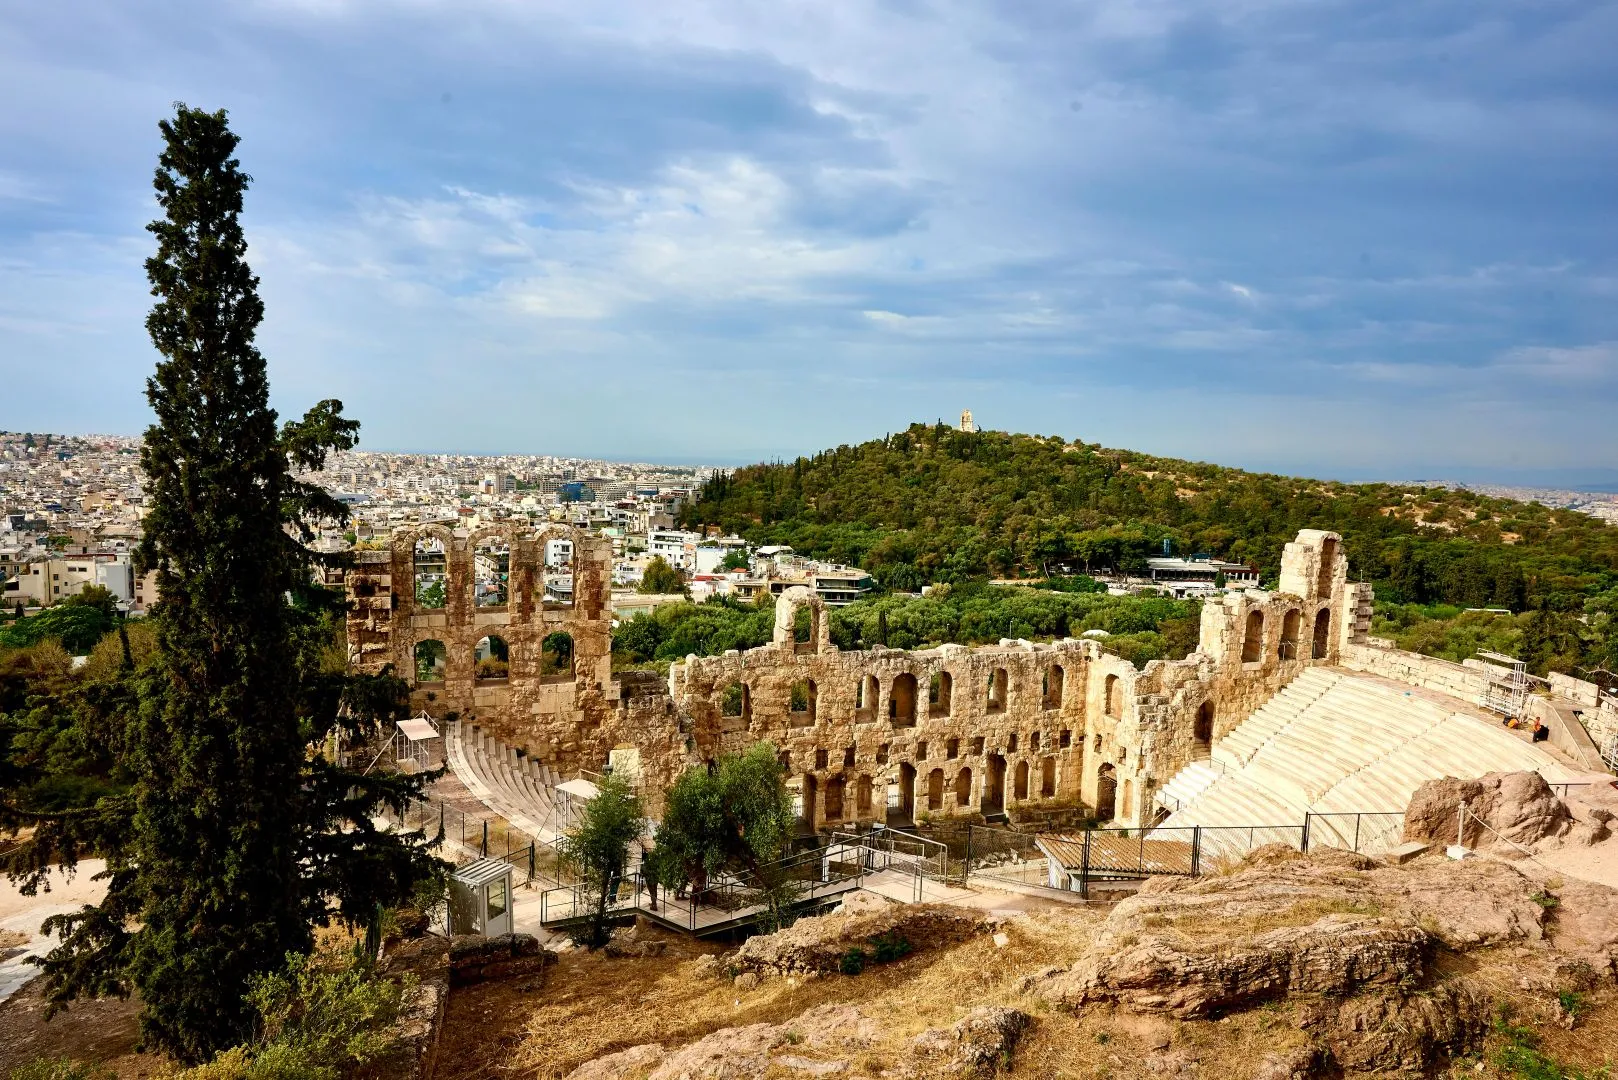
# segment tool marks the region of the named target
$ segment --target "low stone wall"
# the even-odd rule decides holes
[[[436,1063],[440,1035],[444,1020],[450,986],[449,942],[439,936],[426,936],[390,945],[385,955],[384,970],[390,975],[411,974],[418,983],[403,1002],[396,1026],[399,1037],[398,1045],[374,1073],[378,1080],[431,1080]]]
[[[1385,639],[1369,638],[1365,642],[1346,645],[1341,649],[1340,662],[1343,667],[1376,675],[1396,681],[1441,692],[1468,702],[1477,702],[1488,685],[1488,673],[1482,664],[1459,664],[1397,649]]]
[[[474,935],[456,936],[449,945],[449,983],[455,987],[490,980],[538,974],[546,967],[557,962],[557,955],[541,948],[534,936],[519,933],[487,938]]]

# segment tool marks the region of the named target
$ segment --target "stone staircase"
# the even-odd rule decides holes
[[[567,826],[570,809],[568,795],[556,790],[563,778],[547,765],[519,753],[477,727],[456,722],[446,726],[445,739],[446,757],[453,772],[472,794],[515,827],[543,844],[551,844]]]
[[[1553,782],[1572,778],[1577,772],[1551,754],[1471,710],[1465,703],[1438,698],[1369,676],[1312,667],[1212,748],[1213,765],[1195,763],[1175,776],[1163,790],[1179,801],[1162,803],[1172,812],[1162,827],[1201,825],[1207,827],[1300,826],[1308,814],[1402,813],[1421,783],[1447,776],[1469,778],[1496,771],[1536,770]]]

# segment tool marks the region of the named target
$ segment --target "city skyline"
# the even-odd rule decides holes
[[[0,427],[139,432],[147,422],[141,388],[155,358],[143,331],[156,124],[176,99],[230,111],[252,187],[244,220],[268,315],[260,336],[283,415],[335,395],[362,424],[363,448],[398,452],[539,454],[723,465],[810,453],[973,409],[982,424],[1243,467],[1338,479],[1450,479],[1600,488],[1617,483],[1618,324],[1611,165],[1618,155],[1617,84],[1598,44],[1618,32],[1615,9],[1595,2],[1465,9],[1438,3],[1211,8],[1177,1],[1126,9],[899,2],[853,12],[695,5],[419,5],[400,11],[362,2],[205,7],[183,0],[142,12],[89,0],[13,14],[0,41],[0,86],[36,107],[13,112],[0,147],[0,345],[10,389]]]

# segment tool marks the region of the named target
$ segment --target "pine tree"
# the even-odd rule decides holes
[[[149,226],[159,245],[145,265],[156,301],[146,324],[161,358],[146,390],[157,421],[147,430],[141,454],[149,504],[137,563],[158,573],[155,655],[128,677],[128,695],[113,694],[84,737],[111,746],[130,785],[116,795],[56,817],[0,805],[0,821],[36,820],[36,836],[8,858],[8,870],[33,889],[53,859],[69,864],[91,847],[107,858],[110,887],[101,905],[47,923],[65,938],[44,962],[53,1007],[81,996],[141,994],[143,1041],[186,1062],[200,1061],[251,1036],[252,1013],[244,995],[252,978],[311,948],[312,926],[337,918],[353,924],[374,921],[379,904],[401,902],[420,878],[439,871],[420,834],[377,833],[370,818],[380,803],[398,807],[430,778],[359,777],[326,758],[322,748],[335,729],[350,743],[404,712],[403,684],[391,676],[352,677],[325,671],[321,661],[340,624],[341,599],[313,582],[307,542],[318,519],[344,520],[344,507],[292,470],[319,470],[330,449],[354,446],[358,426],[331,400],[279,428],[255,334],[263,315],[239,219],[250,178],[240,169],[226,115],[179,106],[160,126],[165,141],[154,183],[164,216]]]

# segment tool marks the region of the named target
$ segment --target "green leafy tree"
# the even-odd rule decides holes
[[[560,861],[577,872],[595,909],[585,938],[590,948],[600,948],[608,941],[607,912],[618,882],[627,868],[630,846],[642,836],[646,827],[646,818],[640,801],[623,777],[608,775],[598,785],[598,794],[584,805],[577,826],[556,841]]]
[[[730,550],[725,556],[721,564],[722,569],[728,571],[744,571],[750,569],[750,559],[744,550]]]
[[[779,866],[787,853],[797,823],[785,785],[785,774],[772,744],[760,741],[741,754],[723,755],[713,768],[693,767],[682,774],[665,798],[664,814],[656,833],[653,865],[663,875],[660,883],[670,887],[685,886],[700,894],[720,871],[731,871],[750,883],[756,900],[767,905],[774,921],[783,922],[799,887]]]
[[[671,565],[661,556],[653,556],[645,569],[638,591],[644,594],[673,594],[686,592],[685,578],[681,571]]]
[[[156,298],[146,326],[162,358],[146,390],[155,418],[140,451],[149,504],[137,564],[159,576],[153,652],[137,668],[127,653],[121,680],[86,706],[76,734],[112,756],[122,789],[59,813],[11,801],[0,804],[0,826],[34,823],[33,836],[7,854],[7,869],[31,893],[56,863],[71,865],[88,849],[106,857],[109,888],[103,902],[46,922],[63,939],[43,963],[52,1007],[82,996],[140,994],[142,1039],[185,1062],[200,1061],[249,1037],[255,1013],[245,993],[256,977],[311,947],[312,927],[336,919],[364,925],[436,868],[421,834],[378,833],[372,816],[384,802],[398,808],[435,774],[411,778],[362,776],[329,759],[323,749],[336,731],[349,746],[405,713],[404,684],[391,676],[346,676],[340,660],[341,597],[314,584],[308,543],[321,520],[345,521],[343,506],[293,471],[319,471],[329,450],[354,446],[357,427],[333,400],[278,428],[263,359],[253,342],[262,313],[239,219],[249,179],[239,166],[226,116],[180,106],[160,127],[165,140],[154,182],[164,216],[150,225],[158,250],[145,266]]]

